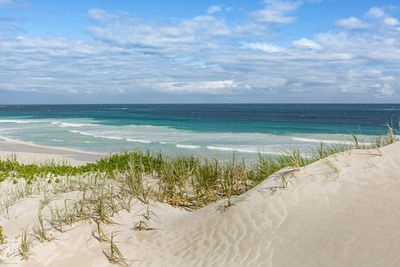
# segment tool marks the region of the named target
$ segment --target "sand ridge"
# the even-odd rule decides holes
[[[122,212],[114,217],[117,224],[107,226],[106,231],[118,231],[117,243],[130,266],[400,266],[400,174],[400,142],[379,149],[365,150],[354,150],[334,155],[299,169],[285,169],[275,174],[251,190],[233,200],[234,205],[226,208],[223,200],[196,211],[191,212],[156,202],[152,203],[152,209],[157,216],[152,222],[153,231],[133,231],[133,223],[144,211],[144,205],[137,201],[131,213]],[[19,255],[12,255],[12,249],[16,249],[22,225],[2,216],[0,222],[9,241],[1,255],[3,261],[19,266],[110,266],[102,251],[105,247],[91,236],[96,225],[80,221],[63,234],[55,232],[53,242],[34,243],[29,261],[21,261]],[[17,202],[8,212],[29,224],[36,218],[38,199],[28,198]],[[289,182],[284,186],[282,176]],[[25,212],[30,208],[36,212]]]

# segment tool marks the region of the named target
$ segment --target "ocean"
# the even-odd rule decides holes
[[[366,143],[372,142],[373,136],[385,134],[387,129],[386,124],[391,122],[397,129],[400,116],[400,105],[394,104],[119,104],[116,105],[0,105],[0,140],[5,141],[31,144],[104,154],[134,150],[158,152],[159,151],[172,155],[183,154],[187,155],[194,154],[201,156],[217,156],[221,158],[240,157],[250,159],[258,157],[258,153],[271,155],[295,149],[305,152],[322,142],[326,144],[351,143],[352,134],[358,134]]]

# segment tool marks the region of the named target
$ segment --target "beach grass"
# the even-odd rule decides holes
[[[122,210],[130,212],[134,199],[146,206],[146,211],[141,219],[133,224],[133,229],[137,231],[147,231],[154,230],[151,223],[158,216],[149,209],[152,202],[159,201],[177,207],[195,210],[218,200],[225,200],[224,209],[233,205],[233,198],[249,190],[281,169],[288,167],[297,169],[333,154],[351,149],[376,148],[395,142],[394,129],[388,126],[388,135],[377,137],[375,143],[368,146],[354,134],[352,144],[344,144],[326,145],[322,143],[305,153],[295,150],[272,156],[259,155],[257,162],[247,166],[245,161],[234,156],[228,161],[222,161],[217,158],[203,158],[192,156],[181,156],[173,157],[158,153],[134,151],[117,154],[83,166],[74,167],[65,165],[48,164],[40,165],[18,163],[15,158],[0,162],[0,176],[3,180],[7,177],[13,181],[13,187],[0,202],[3,213],[8,215],[8,208],[20,199],[41,195],[37,221],[30,234],[26,229],[21,238],[19,251],[23,259],[28,259],[31,237],[35,237],[39,242],[50,241],[48,232],[53,229],[62,233],[66,231],[77,221],[94,221],[98,229],[91,234],[101,242],[110,242],[110,252],[107,257],[111,263],[124,263],[125,261],[114,241],[114,234],[109,239],[103,231],[102,225],[115,224],[112,218]],[[51,203],[59,194],[70,192],[79,193],[75,199],[64,199],[64,207],[60,209]],[[290,182],[282,172],[281,176],[282,188],[286,188]],[[50,210],[50,217],[44,219],[40,210],[46,207]],[[339,175],[337,168],[328,160],[328,166]],[[4,243],[4,237],[0,229],[0,241]],[[51,227],[46,229],[45,221]]]
[[[110,254],[108,258],[109,258],[110,263],[120,264],[120,265],[124,266],[128,266],[125,259],[122,254],[120,250],[116,244],[114,240],[114,233],[111,233],[110,242]]]
[[[48,236],[47,231],[44,225],[44,221],[40,210],[39,208],[38,215],[38,219],[37,223],[33,228],[34,235],[40,242],[49,241],[50,241],[49,237]]]
[[[30,247],[31,241],[26,228],[22,234],[20,244],[19,252],[22,257],[22,259],[27,260],[29,257]]]
[[[5,240],[5,239],[2,226],[0,226],[0,244],[4,244]]]
[[[341,144],[327,145],[321,143],[306,153],[295,150],[273,156],[265,156],[260,154],[256,163],[251,165],[247,166],[244,160],[239,160],[234,157],[228,161],[222,161],[217,158],[212,159],[193,156],[181,156],[173,157],[158,153],[153,154],[136,151],[117,154],[83,166],[74,167],[66,165],[46,164],[42,165],[18,163],[15,158],[0,162],[0,176],[3,180],[7,177],[13,177],[14,183],[21,183],[21,186],[16,186],[9,199],[1,204],[5,210],[17,200],[31,195],[35,192],[43,194],[42,207],[50,203],[49,194],[44,186],[37,186],[36,191],[32,184],[38,181],[52,185],[53,190],[65,192],[79,189],[83,192],[83,200],[75,205],[76,216],[81,217],[86,203],[96,203],[95,211],[99,220],[108,223],[112,221],[105,211],[110,210],[112,217],[122,206],[129,211],[131,199],[136,198],[146,204],[155,199],[173,206],[181,206],[196,209],[223,198],[227,199],[227,205],[230,206],[232,196],[239,195],[252,188],[275,172],[286,167],[292,167],[299,168],[308,164],[336,153],[354,148],[358,149],[369,148],[357,136],[353,134],[353,144],[345,145]],[[395,141],[393,128],[388,125],[388,134],[377,138],[375,143],[369,146],[374,149]],[[70,222],[76,220],[68,215],[70,211],[65,207],[64,222]],[[114,181],[119,187],[118,191],[114,185],[110,185],[107,181]],[[113,197],[118,193],[123,199]],[[91,193],[91,198],[86,199],[87,193]],[[92,188],[102,188],[96,191]]]

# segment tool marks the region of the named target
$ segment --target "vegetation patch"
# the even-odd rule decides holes
[[[123,210],[130,212],[134,202],[143,204],[145,211],[131,226],[133,231],[152,231],[156,229],[153,224],[158,216],[151,210],[152,202],[157,201],[194,210],[205,206],[212,202],[225,199],[224,209],[231,206],[233,197],[242,194],[281,169],[287,167],[299,168],[335,153],[355,148],[366,148],[366,146],[354,136],[354,144],[326,146],[322,143],[313,149],[306,155],[302,154],[297,150],[276,156],[259,156],[258,160],[253,166],[246,166],[245,160],[238,160],[234,157],[228,161],[190,156],[169,157],[159,153],[155,154],[138,152],[128,152],[112,156],[84,166],[76,167],[52,164],[42,165],[28,165],[20,164],[14,159],[0,162],[0,176],[14,182],[9,192],[5,192],[0,205],[3,214],[10,218],[8,210],[17,200],[33,196],[41,196],[37,220],[30,234],[26,229],[21,235],[19,253],[23,259],[29,259],[31,242],[47,242],[52,240],[50,231],[66,232],[77,221],[93,221],[97,227],[92,234],[99,242],[109,244],[109,249],[103,250],[110,262],[125,265],[126,261],[116,244],[114,233],[106,233],[103,229],[104,225],[115,224],[113,216]],[[393,130],[388,135],[380,138],[371,146],[376,148],[394,142]],[[71,199],[65,199],[63,207],[59,207],[52,202],[62,194],[74,192],[75,196]],[[282,175],[282,189],[289,185],[286,177]],[[48,209],[50,215],[45,218],[40,211],[44,208]],[[0,226],[0,243],[5,241]]]

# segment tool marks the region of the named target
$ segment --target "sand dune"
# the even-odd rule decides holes
[[[192,212],[159,203],[152,203],[152,209],[155,214],[151,225],[155,230],[138,232],[133,230],[133,222],[144,212],[144,205],[137,201],[131,213],[122,212],[114,217],[117,224],[107,226],[106,232],[115,231],[119,233],[115,240],[130,266],[400,266],[400,143],[396,143],[377,150],[354,150],[334,155],[300,169],[285,169],[275,174],[248,192],[234,199],[234,205],[224,209],[224,200]],[[11,220],[1,216],[0,221],[8,241],[1,253],[1,259],[6,263],[12,263],[16,266],[110,266],[102,251],[107,251],[107,244],[99,242],[91,235],[96,226],[87,222],[76,223],[63,234],[54,231],[52,242],[33,243],[31,255],[28,261],[22,261],[17,254],[19,235],[25,226],[22,222],[33,222],[37,214],[38,198],[30,198],[17,202],[9,211]],[[287,187],[283,187],[282,176],[288,181]],[[1,186],[2,192],[11,184]],[[72,196],[61,196],[68,199]]]

